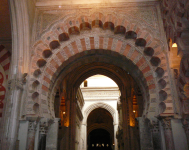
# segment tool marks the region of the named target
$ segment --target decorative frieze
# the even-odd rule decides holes
[[[84,89],[86,88],[81,88],[82,94],[83,92],[83,96],[85,100],[85,101],[90,100],[108,100],[106,99],[111,100],[117,100],[117,99],[120,95],[120,93],[118,88],[112,88],[106,89],[108,88],[104,89],[98,88],[94,88],[88,89],[90,88]]]

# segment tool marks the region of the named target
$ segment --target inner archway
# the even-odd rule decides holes
[[[57,81],[56,86],[60,93],[62,102],[65,103],[65,108],[62,112],[63,116],[62,130],[64,128],[61,132],[64,132],[66,137],[70,137],[65,139],[64,140],[61,136],[60,141],[63,145],[59,147],[67,147],[63,143],[67,143],[68,149],[75,149],[79,148],[83,149],[87,149],[87,143],[85,143],[86,139],[81,136],[89,133],[87,128],[88,124],[85,120],[85,114],[87,114],[83,109],[84,104],[84,100],[82,100],[82,94],[80,90],[80,86],[83,81],[86,87],[86,78],[99,74],[104,75],[112,79],[117,85],[120,92],[120,96],[118,97],[117,104],[114,104],[119,106],[119,119],[115,122],[115,111],[110,111],[112,107],[107,107],[109,112],[110,112],[113,119],[114,127],[111,136],[115,137],[117,131],[120,139],[126,139],[122,137],[125,136],[131,139],[130,136],[134,130],[130,129],[135,126],[135,117],[137,116],[141,117],[144,112],[145,103],[144,99],[148,99],[148,95],[145,86],[142,82],[137,83],[130,72],[126,70],[132,66],[126,66],[128,60],[121,59],[121,60],[117,57],[112,56],[107,57],[95,50],[98,53],[90,53],[89,55],[85,55],[81,58],[75,60],[73,64],[69,63],[61,73]],[[94,107],[99,108],[107,108],[103,103],[99,103],[93,106],[93,108],[86,109],[89,115],[92,109],[94,110]],[[128,143],[123,147],[127,147],[128,145],[135,144],[134,140],[133,142]],[[120,145],[123,143],[129,142],[119,140]],[[100,128],[105,129],[99,126],[98,128],[94,128],[89,131]],[[137,69],[136,67],[131,69]],[[118,146],[117,142],[116,144],[117,148]],[[85,147],[81,147],[82,144]],[[136,75],[140,75],[140,73]],[[138,78],[140,82],[141,80]]]
[[[101,108],[98,108],[94,110],[89,114],[87,121],[87,149],[90,150],[94,149],[95,147],[98,149],[110,149],[110,147],[113,147],[114,139],[114,133],[113,122],[113,118],[109,112],[105,109]]]
[[[96,130],[91,131],[88,137],[88,150],[112,150],[111,145],[112,145],[111,142],[111,138],[110,133],[103,129],[94,129]]]

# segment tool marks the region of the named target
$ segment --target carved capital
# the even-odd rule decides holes
[[[164,118],[161,120],[162,124],[162,125],[165,131],[168,130],[172,130],[171,123],[171,118]]]
[[[159,122],[157,121],[152,121],[150,124],[150,128],[152,133],[159,133]]]
[[[23,83],[18,79],[12,79],[8,81],[8,87],[9,91],[13,90],[15,87],[19,89],[23,89]]]
[[[36,121],[32,122],[29,122],[28,132],[29,131],[36,131],[37,123]]]
[[[40,122],[40,126],[39,130],[40,134],[46,134],[48,129],[48,122]]]
[[[27,73],[23,74],[22,78],[18,78],[9,80],[8,83],[8,90],[10,91],[14,89],[15,88],[23,90],[23,86],[26,82],[26,78],[27,74],[25,74]]]

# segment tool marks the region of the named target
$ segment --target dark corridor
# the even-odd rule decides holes
[[[112,144],[111,139],[109,132],[105,131],[107,130],[101,129],[96,129],[91,132],[90,133],[88,137],[88,150],[112,150],[112,146],[111,148]]]

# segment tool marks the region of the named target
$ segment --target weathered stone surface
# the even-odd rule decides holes
[[[139,117],[138,119],[139,121],[138,120],[139,124],[139,127],[140,141],[141,150],[154,150],[153,146],[152,137],[149,125],[150,121],[150,120],[142,118],[143,117]]]

